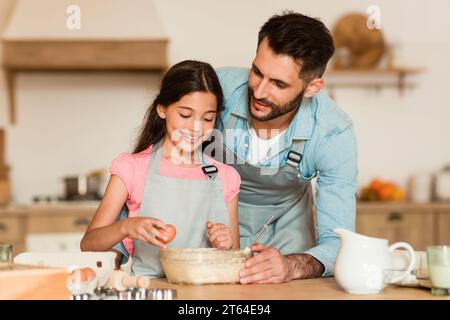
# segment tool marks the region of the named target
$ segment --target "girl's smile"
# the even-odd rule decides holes
[[[194,153],[208,137],[214,128],[217,110],[217,103],[215,95],[209,92],[204,92],[198,91],[183,96],[180,100],[166,107],[159,105],[157,107],[158,115],[165,120],[166,128],[166,133],[163,146],[166,155],[171,154],[172,161],[177,163],[180,161],[184,164],[193,164],[195,161]]]

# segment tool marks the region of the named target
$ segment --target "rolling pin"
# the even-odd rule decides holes
[[[150,278],[145,276],[133,277],[129,275],[122,270],[114,270],[107,282],[103,287],[109,288],[113,288],[120,291],[125,290],[130,287],[139,288],[150,288]]]

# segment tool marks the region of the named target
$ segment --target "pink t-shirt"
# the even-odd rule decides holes
[[[128,191],[128,197],[126,203],[129,210],[129,217],[136,217],[140,208],[148,172],[150,155],[152,151],[152,145],[149,148],[137,154],[123,153],[114,159],[110,167],[110,174],[119,176],[124,183]],[[234,168],[210,158],[208,158],[210,163],[216,166],[218,170],[217,176],[222,182],[224,198],[226,204],[230,203],[235,197],[239,193],[241,180],[240,176]],[[178,167],[162,156],[160,164],[160,175],[188,179],[205,180],[206,177],[200,166],[192,168]],[[128,251],[132,254],[132,239],[126,238],[123,242]]]

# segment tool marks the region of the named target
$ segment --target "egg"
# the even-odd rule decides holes
[[[165,230],[160,229],[161,232],[163,233],[167,236],[167,240],[161,239],[162,242],[166,244],[169,243],[175,238],[176,234],[176,227],[171,224],[167,224],[167,229]]]
[[[93,279],[95,279],[96,275],[95,271],[91,268],[80,268],[82,269],[77,269],[73,270],[70,276],[70,279],[73,281],[78,281],[85,282],[90,281]]]
[[[88,280],[89,281],[96,278],[96,272],[91,268],[84,268],[83,267],[82,272],[84,272],[85,276]]]

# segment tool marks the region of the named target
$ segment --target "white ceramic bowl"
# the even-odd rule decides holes
[[[222,283],[239,283],[239,276],[238,274],[244,263],[253,253],[249,250],[223,250],[212,248],[171,248],[169,249],[162,249],[160,253],[160,260],[168,281],[177,284],[191,284],[196,285]]]

